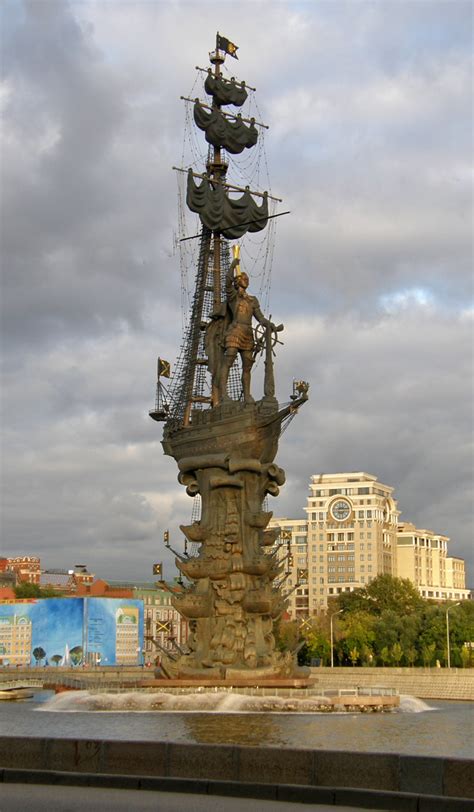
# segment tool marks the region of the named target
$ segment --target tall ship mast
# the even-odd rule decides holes
[[[308,384],[295,380],[289,402],[280,406],[275,396],[274,348],[284,327],[263,314],[258,298],[248,293],[249,277],[241,266],[240,241],[248,233],[262,232],[274,215],[269,213],[269,201],[278,201],[270,193],[228,181],[229,158],[252,150],[258,144],[260,124],[240,112],[252,89],[243,81],[225,77],[222,70],[227,55],[237,58],[237,46],[217,33],[215,50],[209,54],[210,66],[205,72],[204,87],[208,100],[193,99],[193,120],[209,146],[205,166],[174,168],[187,175],[186,204],[199,218],[200,227],[195,284],[181,351],[167,389],[161,378],[170,376],[170,366],[159,358],[156,406],[149,416],[164,423],[162,449],[176,460],[179,471],[178,479],[191,497],[200,496],[201,516],[181,528],[193,554],[177,555],[176,565],[188,583],[181,594],[173,596],[172,603],[190,622],[189,652],[166,657],[163,666],[169,676],[223,678],[288,676],[296,671],[293,654],[277,651],[272,626],[286,608],[278,585],[283,573],[273,544],[277,533],[266,529],[272,513],[265,509],[267,495],[276,496],[285,480],[284,470],[274,463],[281,432],[307,398]],[[255,400],[251,392],[253,366],[260,356],[264,356],[263,395]]]

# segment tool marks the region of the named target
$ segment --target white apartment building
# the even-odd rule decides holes
[[[268,526],[281,528],[276,541],[280,560],[285,560],[285,573],[280,579],[281,588],[288,597],[288,612],[291,618],[302,618],[327,609],[329,598],[365,585],[378,575],[385,573],[411,580],[424,598],[441,601],[466,600],[471,598],[470,590],[466,589],[464,559],[448,556],[448,537],[398,521],[400,513],[393,497],[393,488],[379,482],[375,476],[362,472],[331,474],[318,474],[311,477],[304,519],[276,518]]]
[[[410,579],[416,586],[423,598],[438,600],[468,600],[471,592],[465,586],[465,572],[464,559],[448,556],[448,548],[449,538],[426,529],[417,528],[411,523],[407,522],[399,524],[397,536],[397,549],[398,571],[399,576]]]
[[[306,508],[306,520],[273,519],[270,526],[280,527],[284,534],[291,535],[290,547],[281,534],[276,543],[281,545],[280,557],[290,554],[287,569],[288,575],[281,586],[289,596],[288,612],[293,617],[304,617],[326,609],[329,598],[369,583],[374,577],[382,573],[397,576],[397,529],[399,513],[396,502],[393,498],[393,488],[379,482],[375,476],[363,472],[318,474],[311,477]]]

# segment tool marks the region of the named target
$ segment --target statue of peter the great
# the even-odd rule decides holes
[[[231,400],[227,394],[227,383],[230,370],[239,352],[242,362],[242,386],[245,403],[255,403],[250,393],[251,371],[254,362],[256,346],[252,323],[254,318],[264,327],[276,332],[276,326],[262,314],[257,297],[248,294],[249,276],[244,272],[240,272],[240,262],[238,245],[234,249],[234,258],[226,275],[226,313],[223,324],[222,315],[219,322],[214,321],[209,325],[206,343],[209,361],[208,366],[213,375],[214,405]],[[283,329],[281,324],[277,330]]]

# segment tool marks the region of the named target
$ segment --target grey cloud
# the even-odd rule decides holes
[[[469,3],[282,3],[276,16],[271,2],[254,3],[248,19],[239,4],[45,2],[18,5],[5,36],[5,134],[2,145],[3,385],[3,553],[39,553],[47,565],[69,566],[79,554],[100,576],[148,578],[152,560],[165,560],[167,577],[174,572],[173,556],[161,547],[162,531],[168,527],[177,546],[181,543],[178,525],[190,519],[192,503],[177,483],[175,462],[161,453],[161,427],[146,416],[153,404],[156,354],[174,361],[181,339],[179,260],[172,247],[177,226],[176,181],[170,167],[190,158],[189,142],[183,143],[183,112],[179,96],[200,92],[200,81],[193,87],[195,64],[206,65],[218,9],[221,29],[240,45],[240,59],[225,68],[258,87],[259,116],[272,126],[266,139],[272,186],[293,214],[279,218],[269,311],[287,326],[277,358],[279,397],[287,401],[293,377],[311,380],[311,399],[282,437],[279,461],[289,476],[278,500],[269,500],[276,514],[301,515],[311,473],[366,469],[394,488],[404,517],[452,537],[452,552],[472,558],[469,500],[472,490],[472,456],[467,442],[472,433],[469,299],[472,292],[471,194],[466,172],[471,160]],[[249,242],[243,252],[250,264],[258,243]],[[251,283],[254,293],[261,280],[256,267]]]

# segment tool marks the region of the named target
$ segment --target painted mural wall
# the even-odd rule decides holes
[[[32,599],[14,602],[0,602],[0,663],[14,665],[38,665],[77,666],[85,664],[96,665],[141,665],[144,646],[143,601],[124,598],[119,599],[105,598],[49,598],[45,599]]]

